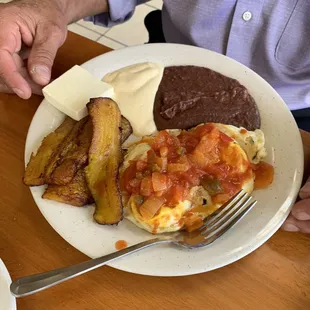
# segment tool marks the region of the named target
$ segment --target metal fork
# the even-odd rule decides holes
[[[191,233],[179,232],[169,236],[162,236],[137,244],[116,252],[94,259],[89,260],[78,264],[54,270],[39,274],[29,276],[18,279],[12,282],[10,288],[12,294],[17,297],[21,297],[35,293],[102,266],[112,261],[151,246],[165,243],[169,243],[189,249],[204,247],[209,245],[225,233],[252,209],[257,202],[255,200],[251,202],[252,197],[244,191],[241,190],[218,210],[220,211],[215,215],[206,219],[203,226],[197,230]]]

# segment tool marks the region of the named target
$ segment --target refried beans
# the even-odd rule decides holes
[[[249,130],[254,130],[260,128],[260,115],[255,102],[245,87],[236,80],[223,75],[210,69],[196,66],[173,66],[165,68],[163,76],[155,98],[154,109],[154,120],[158,130],[169,129],[186,129],[197,126],[198,124],[211,122],[227,124],[245,128]]]

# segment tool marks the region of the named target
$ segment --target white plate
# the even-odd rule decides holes
[[[303,165],[303,150],[299,131],[292,116],[284,102],[271,86],[251,70],[235,61],[222,55],[207,50],[189,46],[170,44],[155,44],[127,48],[102,55],[85,63],[83,67],[95,76],[101,78],[108,72],[136,63],[149,61],[162,63],[166,66],[177,65],[196,65],[210,68],[238,80],[247,87],[251,95],[255,98],[261,114],[262,128],[266,137],[266,147],[269,154],[267,160],[275,166],[275,177],[274,182],[268,189],[255,192],[254,196],[259,202],[255,208],[240,223],[211,246],[203,249],[191,251],[163,245],[148,249],[126,258],[115,261],[110,266],[126,271],[140,274],[162,276],[177,276],[195,274],[215,269],[231,263],[241,258],[255,250],[276,232],[286,218],[295,199],[301,184]],[[124,239],[131,245],[154,237],[125,220],[116,227],[102,226],[95,224],[92,218],[93,207],[79,208],[41,199],[44,187],[32,187],[31,191],[35,201],[44,216],[53,228],[68,242],[76,248],[90,257],[97,257],[115,251],[114,245],[117,240]],[[43,100],[32,121],[28,134],[25,152],[25,161],[28,162],[30,153],[38,147],[43,137],[56,128],[64,118],[63,114],[54,108],[47,102]]]
[[[9,288],[12,281],[11,280],[10,276],[6,267],[1,259],[0,260],[0,309],[3,310],[16,310],[16,300],[14,296],[10,293],[10,289]]]

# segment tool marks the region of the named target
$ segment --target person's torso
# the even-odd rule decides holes
[[[226,55],[233,58],[251,68],[264,78],[279,92],[291,109],[298,109],[310,107],[310,0],[304,0],[191,0],[164,0],[163,15],[163,28],[165,36],[167,42],[189,44],[209,49]]]

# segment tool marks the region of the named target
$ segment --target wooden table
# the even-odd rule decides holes
[[[37,294],[16,300],[19,310],[80,309],[211,309],[310,309],[310,237],[304,235],[279,231],[266,243],[253,253],[233,264],[214,271],[198,275],[176,278],[164,278],[143,276],[122,272],[109,267],[104,267]],[[0,145],[1,149],[0,180],[0,256],[7,266],[13,279],[24,276],[84,261],[87,257],[72,247],[61,238],[45,220],[36,206],[28,188],[21,183],[24,170],[24,147],[28,128],[32,118],[42,98],[34,96],[26,102],[13,95],[0,94]],[[102,53],[109,52],[108,48],[71,33],[61,49],[55,62],[54,75],[59,75],[75,64],[79,64]],[[310,164],[310,134],[302,133],[307,159]]]

